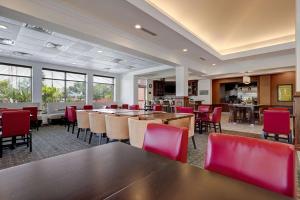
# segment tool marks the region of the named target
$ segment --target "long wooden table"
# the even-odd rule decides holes
[[[0,171],[0,199],[11,200],[9,199],[20,200],[67,200],[82,199],[86,200],[93,199],[175,199],[240,200],[288,200],[290,198],[229,178],[188,165],[166,159],[156,155],[141,150],[122,143],[111,143],[42,160],[6,169]]]
[[[153,111],[137,110],[121,109],[93,109],[91,110],[78,110],[81,111],[85,111],[96,112],[108,114],[122,115],[127,116],[132,116],[147,115],[160,113],[164,113],[166,112],[157,111]]]
[[[168,124],[169,121],[185,118],[191,118],[195,115],[194,114],[184,113],[153,113],[155,114],[140,115],[139,117],[144,119],[147,120],[155,119],[159,119],[163,121],[163,123]]]

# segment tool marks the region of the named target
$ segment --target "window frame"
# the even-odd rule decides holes
[[[0,76],[17,77],[25,78],[29,78],[30,79],[29,83],[30,81],[30,101],[28,102],[33,102],[33,93],[32,88],[33,90],[33,73],[32,66],[24,65],[17,64],[11,63],[0,62],[0,65],[4,65],[8,66],[19,67],[26,68],[30,69],[30,76],[15,75],[9,74],[1,74],[0,72]],[[21,103],[27,103],[25,102],[18,102]]]

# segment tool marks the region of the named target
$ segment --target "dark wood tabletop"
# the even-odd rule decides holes
[[[145,120],[150,119],[148,120],[155,119],[159,119],[163,121],[163,123],[166,123],[166,125],[169,121],[179,119],[186,118],[190,118],[194,116],[194,114],[184,113],[154,113],[156,114],[141,115],[138,117],[145,119]]]
[[[236,200],[240,199],[247,200],[270,200],[288,200],[290,198],[223,176],[185,164],[169,160],[122,143],[112,143],[95,147],[38,161],[6,169],[0,171],[0,199],[29,200],[41,200],[82,199],[86,200],[93,199],[141,199],[145,200],[156,199],[179,199]]]

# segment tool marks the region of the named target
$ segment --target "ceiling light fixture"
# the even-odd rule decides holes
[[[2,29],[6,30],[7,28],[8,27],[0,24],[0,29]]]
[[[137,24],[133,27],[135,27],[135,29],[141,29],[143,27],[141,25]]]
[[[212,66],[216,66],[215,62],[214,64],[213,62]]]
[[[73,62],[72,64],[74,64],[74,65],[78,63]]]
[[[189,50],[185,48],[181,50],[184,52],[187,52]]]
[[[102,53],[104,51],[98,50],[97,53]]]

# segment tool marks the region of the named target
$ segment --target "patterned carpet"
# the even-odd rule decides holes
[[[39,131],[33,131],[33,152],[29,154],[29,149],[24,146],[20,146],[13,150],[7,149],[9,148],[3,150],[3,157],[0,161],[0,169],[2,169],[26,163],[50,157],[71,152],[92,147],[98,145],[98,137],[93,137],[91,145],[84,141],[85,132],[81,132],[79,139],[76,138],[76,134],[72,134],[67,132],[63,126],[56,125],[54,126],[49,126],[41,127]],[[196,133],[195,138],[197,149],[193,148],[192,142],[189,142],[188,157],[188,163],[198,167],[203,168],[204,164],[205,152],[206,152],[208,135],[207,133],[201,134],[202,135]],[[244,133],[229,131],[224,130],[223,132],[233,134],[242,135],[250,137],[259,137],[261,136],[253,133]],[[104,143],[105,139],[101,142]],[[298,172],[299,175],[299,169]],[[299,185],[298,188],[299,191]]]

